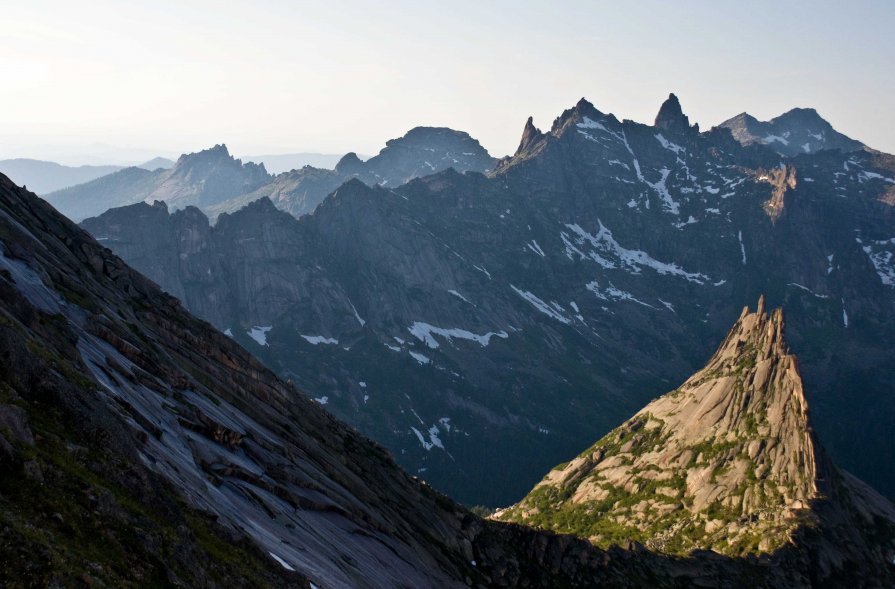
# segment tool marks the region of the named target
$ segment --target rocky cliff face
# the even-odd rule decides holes
[[[573,460],[553,469],[521,502],[497,514],[497,519],[533,524],[547,529],[576,533],[602,545],[635,540],[657,550],[684,554],[699,548],[732,555],[769,553],[792,544],[813,550],[819,578],[842,574],[842,570],[877,571],[876,575],[894,574],[892,559],[895,554],[895,507],[861,482],[835,467],[819,444],[811,424],[798,363],[785,344],[783,314],[779,309],[767,315],[762,298],[754,314],[746,309],[709,362],[675,390],[655,400]],[[824,540],[812,547],[819,534]]]
[[[445,171],[393,189],[349,181],[310,214],[295,220],[265,201],[220,218],[215,228],[197,210],[155,215],[146,233],[130,229],[148,216],[148,204],[112,212],[84,223],[85,228],[172,293],[181,293],[186,306],[236,339],[282,375],[302,385],[331,410],[390,448],[402,465],[464,502],[506,506],[525,494],[549,468],[615,427],[651,399],[698,369],[744,305],[762,293],[788,310],[790,343],[801,357],[817,425],[836,460],[890,495],[895,487],[895,450],[888,432],[892,417],[891,383],[895,377],[895,279],[892,274],[895,162],[876,153],[826,151],[786,158],[761,145],[742,146],[726,131],[670,130],[616,119],[582,100],[542,133],[529,121],[518,153],[501,161],[491,175]]]
[[[768,121],[760,121],[744,112],[720,124],[719,127],[730,129],[735,139],[744,145],[755,144],[765,145],[782,155],[793,157],[805,153],[813,153],[828,149],[846,152],[861,151],[865,145],[838,132],[812,108],[796,108]]]

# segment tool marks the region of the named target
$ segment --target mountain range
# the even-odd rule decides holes
[[[100,214],[108,209],[140,202],[165,201],[173,210],[195,205],[214,219],[222,212],[231,212],[265,196],[272,199],[277,207],[297,216],[311,212],[329,194],[344,182],[355,177],[370,185],[397,186],[410,180],[452,167],[458,171],[486,171],[496,162],[478,142],[465,133],[444,128],[417,127],[400,138],[388,141],[379,154],[363,162],[354,152],[343,156],[332,170],[308,166],[271,176],[264,166],[232,157],[225,145],[181,156],[171,168],[151,171],[129,168],[71,188],[47,194],[47,200],[75,221]]]
[[[889,432],[895,413],[891,383],[895,381],[895,257],[895,158],[871,150],[811,149],[788,155],[723,126],[702,133],[687,120],[675,95],[669,96],[652,126],[618,119],[583,100],[560,115],[546,133],[527,121],[517,153],[492,164],[487,174],[449,169],[396,186],[348,180],[300,219],[281,210],[283,204],[263,197],[234,212],[221,212],[215,225],[196,207],[141,203],[107,212],[82,224],[102,243],[261,359],[267,366],[309,392],[321,404],[391,450],[399,464],[466,504],[507,505],[516,502],[552,467],[610,431],[651,399],[698,370],[745,304],[766,292],[769,303],[787,308],[789,342],[799,356],[816,427],[834,459],[890,497],[895,495],[895,446]],[[781,117],[791,138],[819,132],[816,117]],[[364,168],[346,157],[345,174]]]
[[[878,586],[891,580],[891,570],[873,553],[856,555],[845,548],[831,570],[814,568],[819,541],[791,544],[763,558],[735,558],[697,551],[684,558],[652,552],[635,543],[603,550],[583,540],[520,526],[482,520],[420,480],[402,472],[382,448],[335,419],[289,383],[279,380],[244,349],[198,318],[42,201],[0,175],[0,358],[0,461],[5,475],[0,479],[0,582],[6,586],[153,586],[351,588],[382,587],[607,587],[612,588],[704,586],[795,587]],[[867,506],[857,496],[855,510]]]

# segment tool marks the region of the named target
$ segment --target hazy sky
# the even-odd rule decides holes
[[[230,0],[28,1],[4,3],[0,31],[0,158],[19,156],[67,158],[103,154],[111,145],[126,159],[152,154],[175,155],[225,141],[236,155],[298,151],[377,153],[387,138],[399,136],[415,125],[442,125],[468,131],[496,156],[514,151],[528,115],[543,129],[584,95],[602,111],[650,123],[663,99],[674,90],[690,118],[707,128],[744,110],[764,120],[796,106],[813,106],[838,129],[879,149],[895,153],[895,1],[838,2],[685,0],[673,1],[344,1]]]

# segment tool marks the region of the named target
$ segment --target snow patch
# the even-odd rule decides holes
[[[331,338],[319,335],[308,335],[300,334],[302,338],[309,342],[311,344],[315,346],[321,344],[338,345],[338,340]]]
[[[485,274],[488,278],[489,280],[492,278],[490,273],[483,267],[477,265],[473,265],[474,268],[480,271]]]
[[[665,210],[675,215],[679,215],[679,205],[671,196],[666,186],[666,182],[671,170],[667,168],[662,168],[660,171],[661,177],[656,183],[650,182],[645,179],[642,181],[654,189],[658,196],[662,199]]]
[[[322,397],[314,398],[313,400],[322,405],[326,405],[328,402],[328,396],[320,396]]]
[[[742,236],[742,232],[740,229],[738,232],[738,239],[741,250],[741,260],[743,265],[747,265],[747,258],[743,241]]]
[[[567,224],[566,227],[576,234],[576,243],[581,246],[588,244],[594,249],[586,255],[574,246],[571,248],[583,258],[589,258],[606,269],[625,268],[632,274],[639,274],[645,266],[660,274],[678,276],[699,284],[703,284],[710,280],[707,274],[688,272],[675,264],[662,262],[653,258],[643,251],[624,248],[615,240],[611,231],[598,220],[599,230],[595,235],[587,232],[576,224]],[[569,242],[563,232],[564,240],[567,244],[567,256],[571,257],[568,247]],[[618,264],[614,263],[605,256],[617,258]]]
[[[860,184],[869,180],[878,179],[883,181],[889,183],[895,184],[895,179],[884,176],[878,173],[865,171],[860,171],[857,176]]]
[[[895,253],[891,250],[883,247],[889,245],[895,245],[895,238],[892,239],[872,241],[869,245],[863,245],[862,249],[868,257],[875,269],[882,283],[887,286],[895,287]]]
[[[269,552],[269,555],[279,564],[284,568],[289,571],[293,571],[297,570],[291,566],[284,560],[273,552]]]
[[[688,225],[697,223],[698,221],[691,214],[686,221],[674,223],[674,227],[678,229],[682,229],[684,227]]]
[[[439,335],[451,342],[453,338],[468,340],[477,342],[483,347],[489,345],[491,337],[494,336],[504,339],[508,337],[507,331],[494,332],[490,332],[480,335],[458,328],[440,328],[424,322],[416,322],[407,329],[412,335],[432,349],[436,349],[440,346],[434,336]]]
[[[818,298],[825,299],[830,298],[826,295],[818,294],[813,291],[807,287],[798,283],[792,282],[787,285],[792,286],[807,292],[814,296]]]
[[[360,325],[361,327],[365,326],[366,320],[362,319],[354,306],[350,301],[349,304],[356,319]]]
[[[437,447],[444,450],[444,446],[439,437],[440,432],[437,426],[433,426],[427,430],[428,436],[426,436],[415,427],[410,428],[414,434],[415,434],[421,445],[426,451],[430,451],[432,448]]]
[[[476,306],[473,304],[460,293],[458,291],[454,290],[450,289],[452,290],[448,290],[448,293],[454,296],[459,298],[465,302],[471,305]]]
[[[660,133],[655,135],[655,137],[660,144],[666,149],[670,150],[676,154],[679,154],[686,151],[684,148],[674,143],[669,141]]]
[[[595,279],[586,285],[587,290],[593,292],[599,299],[609,301],[631,301],[647,307],[655,309],[655,307],[637,299],[630,293],[617,288],[610,282],[608,287],[601,289],[598,282]]]
[[[511,288],[520,296],[542,313],[564,324],[568,324],[572,322],[561,312],[565,310],[556,303],[552,301],[552,306],[546,303],[531,292],[519,289],[511,284]]]
[[[272,326],[254,326],[246,333],[261,346],[268,346],[267,341],[267,334],[272,328]]]
[[[788,147],[789,141],[783,137],[771,134],[767,134],[763,140],[764,143],[768,144],[774,142],[779,142],[783,144],[783,145]]]
[[[536,241],[537,240],[533,240],[526,245],[530,250],[539,255],[543,258],[545,257],[545,253]]]
[[[422,354],[411,351],[409,351],[410,356],[415,360],[421,365],[426,365],[431,362],[429,358]]]

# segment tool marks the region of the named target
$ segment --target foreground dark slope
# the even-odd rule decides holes
[[[789,341],[802,360],[817,425],[836,460],[887,494],[895,494],[895,448],[889,432],[895,415],[895,241],[895,163],[890,156],[823,151],[786,159],[762,145],[741,146],[725,128],[700,134],[689,125],[676,99],[669,99],[654,126],[618,120],[584,101],[559,116],[548,133],[527,124],[517,154],[500,162],[492,177],[447,171],[392,190],[352,182],[342,186],[310,216],[293,220],[265,200],[221,218],[214,228],[196,208],[173,213],[143,204],[115,210],[83,223],[98,239],[182,300],[188,309],[229,333],[280,374],[299,383],[332,410],[393,450],[401,464],[464,502],[506,505],[519,499],[545,471],[611,429],[649,400],[696,370],[743,307],[762,293],[789,310]]]
[[[209,325],[183,312],[178,301],[163,293],[38,198],[0,177],[0,454],[0,584],[7,587],[64,586],[308,587],[306,578],[322,589],[345,587],[680,587],[697,581],[708,586],[810,586],[810,561],[794,550],[765,563],[697,556],[689,559],[667,559],[639,549],[601,551],[578,539],[483,521],[401,471],[382,449],[338,422]]]

